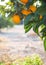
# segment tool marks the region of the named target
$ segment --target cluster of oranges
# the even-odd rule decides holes
[[[24,8],[21,12],[22,14],[27,16],[27,15],[32,13],[33,11],[33,13],[38,9],[34,6],[32,5],[31,4],[27,10],[25,9]],[[21,19],[19,15],[17,14],[16,14],[12,16],[12,19],[14,23],[19,24],[21,21]],[[28,0],[20,0],[22,3],[27,4],[28,2]],[[42,16],[40,14],[40,19],[42,19]]]
[[[28,10],[22,10],[22,14],[27,15],[31,13],[36,11],[37,8],[35,6],[31,5],[30,5]]]

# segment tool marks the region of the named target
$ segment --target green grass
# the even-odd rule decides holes
[[[23,58],[19,59],[16,59],[13,63],[12,61],[10,65],[44,65],[42,60],[39,55],[35,54],[31,56],[27,56]],[[0,62],[0,65],[7,65],[3,62]]]

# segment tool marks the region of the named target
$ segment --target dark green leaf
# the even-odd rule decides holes
[[[44,28],[39,32],[43,32],[46,33],[46,27]]]
[[[43,5],[39,7],[37,11],[39,12],[39,14],[45,15],[46,13],[46,4],[41,4]]]
[[[44,48],[46,52],[46,38],[45,36],[44,43]]]
[[[38,35],[39,34],[38,31],[39,26],[38,25],[36,22],[33,27],[34,33],[35,31]]]
[[[29,14],[25,19],[24,21],[24,25],[27,25],[32,18],[33,16],[33,14]]]

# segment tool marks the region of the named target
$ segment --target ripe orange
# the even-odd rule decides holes
[[[21,2],[25,4],[28,3],[28,0],[20,0]]]
[[[25,15],[27,15],[33,12],[30,11],[28,10],[22,10],[21,13]]]
[[[14,15],[12,18],[12,19],[15,24],[19,24],[21,20],[19,15]]]
[[[41,16],[40,14],[40,21],[43,17],[42,14]]]
[[[29,6],[29,10],[31,10],[33,12],[35,12],[37,9],[35,6],[31,5]]]

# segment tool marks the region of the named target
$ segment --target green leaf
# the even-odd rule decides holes
[[[45,36],[44,43],[44,48],[46,52],[46,38]]]
[[[39,32],[43,32],[46,33],[46,27],[45,27]]]
[[[30,14],[26,17],[24,21],[24,25],[27,25],[32,18],[33,17],[33,13],[31,14]]]
[[[38,31],[39,26],[38,26],[36,22],[33,27],[33,29],[35,33],[39,34]]]
[[[30,22],[30,24],[25,26],[25,33],[26,33],[32,28],[32,24]]]
[[[42,38],[46,36],[46,32],[42,32]]]
[[[29,26],[30,25],[34,23],[33,21],[29,21],[27,25],[24,24],[24,28],[28,28]]]
[[[38,29],[41,25],[45,23],[45,17],[40,21],[35,23],[33,27],[33,29],[38,35]]]

